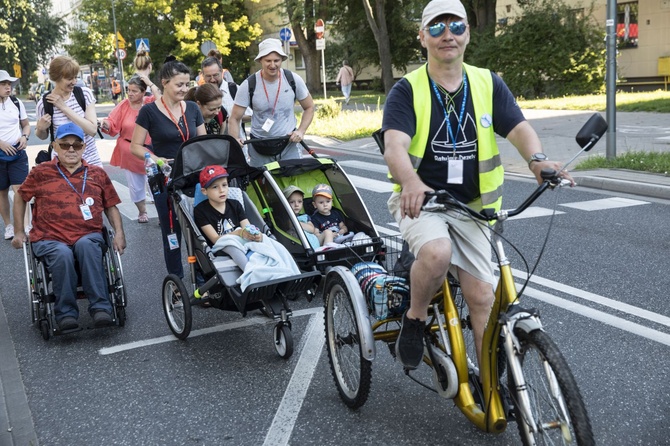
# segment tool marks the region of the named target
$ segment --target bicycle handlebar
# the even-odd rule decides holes
[[[422,211],[433,212],[437,212],[452,209],[459,209],[464,211],[471,216],[480,220],[485,221],[504,220],[510,217],[516,216],[526,210],[541,195],[549,188],[560,187],[564,185],[570,184],[570,182],[559,177],[560,172],[553,169],[542,169],[541,176],[544,180],[526,199],[520,206],[515,209],[494,212],[490,209],[485,209],[481,211],[476,211],[456,199],[447,190],[442,190],[431,192],[426,192],[426,198],[422,207]]]

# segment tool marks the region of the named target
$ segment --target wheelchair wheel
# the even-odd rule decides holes
[[[126,322],[126,312],[124,307],[118,307],[116,311],[118,324],[119,327],[124,327]]]
[[[281,323],[276,324],[273,331],[273,336],[276,350],[278,354],[281,358],[286,359],[290,358],[293,353],[294,346],[292,333],[290,328],[287,324]]]
[[[45,320],[40,320],[39,325],[40,331],[42,336],[45,341],[48,341],[50,337],[50,330],[48,322]]]
[[[347,406],[353,409],[361,407],[367,400],[371,383],[371,363],[363,357],[360,332],[356,320],[354,306],[343,279],[339,276],[334,276],[326,285],[324,297],[325,301],[325,327],[327,342],[327,349],[333,376],[341,398]]]
[[[164,313],[170,329],[177,338],[183,340],[187,338],[190,333],[192,324],[192,319],[191,306],[188,292],[182,281],[178,276],[171,274],[166,277],[163,283],[163,289],[162,296]]]

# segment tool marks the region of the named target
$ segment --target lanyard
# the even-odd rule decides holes
[[[431,78],[430,80],[431,84],[439,102],[443,109],[447,126],[448,134],[452,141],[454,153],[456,152],[456,137],[455,137],[450,123],[449,114],[445,105],[443,101],[440,93],[435,82]],[[460,127],[463,120],[467,99],[468,87],[467,78],[464,72],[463,77],[463,85],[464,90],[462,102],[458,120],[457,132]]]
[[[186,135],[185,137],[178,122],[167,106],[164,101],[163,96],[161,96],[161,101],[167,112],[172,122],[173,122],[180,134],[183,142],[187,141],[190,137],[188,124],[184,112],[184,107],[183,109],[180,100],[180,107],[182,118],[186,131]]]
[[[83,181],[81,194],[78,192],[74,186],[70,181],[65,175],[58,164],[56,164],[56,166],[59,172],[68,184],[81,199],[83,204],[86,204],[84,198],[85,186],[86,188],[87,174],[88,168],[86,167],[84,171]]]
[[[274,104],[272,108],[272,116],[274,117],[276,107],[281,88],[282,76],[281,70],[279,70],[279,80],[276,97],[275,98]],[[264,90],[268,103],[270,102],[268,93],[265,82],[262,73],[262,71],[260,75],[262,81]]]

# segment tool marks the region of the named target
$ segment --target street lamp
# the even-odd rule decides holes
[[[115,13],[115,7],[114,0],[111,0],[112,5],[113,21],[115,40],[115,48],[116,46],[115,54],[117,61],[117,65],[119,70],[121,83],[121,98],[124,99],[125,97],[125,87],[123,67],[122,62],[119,56],[119,41],[116,22]]]

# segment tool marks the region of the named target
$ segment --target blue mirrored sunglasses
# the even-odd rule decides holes
[[[452,35],[459,36],[463,35],[465,31],[467,26],[464,22],[460,21],[456,21],[448,24],[441,22],[431,25],[426,28],[429,34],[433,37],[438,37],[442,35],[448,27]]]

